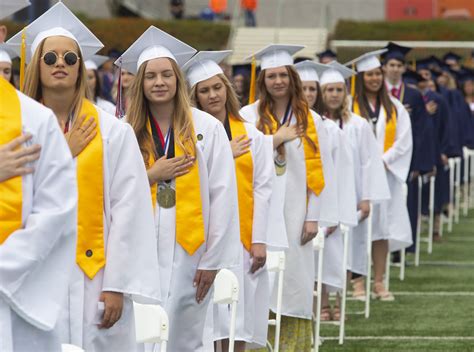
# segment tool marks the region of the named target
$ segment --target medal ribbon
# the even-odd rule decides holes
[[[313,117],[309,109],[307,115],[307,127],[306,134],[314,143],[316,147],[316,152],[306,138],[302,138],[305,158],[306,173],[307,187],[317,195],[319,196],[324,188],[325,184],[323,168],[320,151],[318,136]],[[273,134],[278,128],[278,122],[271,112],[267,110],[267,114],[271,117],[272,123],[271,131],[265,131],[265,134]],[[286,116],[283,122],[286,122]]]
[[[241,241],[246,250],[250,251],[252,243],[254,208],[254,200],[253,177],[254,172],[253,167],[253,159],[250,151],[234,159],[235,163],[237,184],[240,226],[240,235]],[[246,135],[248,139],[246,128],[243,121],[239,120],[233,116],[229,116],[228,119],[231,135],[237,136]]]
[[[16,176],[0,183],[0,245],[15,231],[22,227],[22,176]],[[0,146],[10,142],[15,138],[19,137],[22,133],[21,105],[16,91],[10,83],[0,77]]]
[[[200,183],[200,177],[197,159],[190,168],[188,173],[175,179],[176,195],[176,240],[189,255],[193,255],[196,251],[205,241],[204,224]],[[181,136],[176,136],[174,131],[172,136],[170,136],[170,143],[168,153],[173,152],[177,157],[185,155],[194,156],[191,148],[184,150],[178,144],[172,142],[177,138],[183,139]],[[151,186],[151,195],[154,208],[156,206],[157,191],[158,187],[156,183]],[[150,168],[156,162],[155,155],[151,153],[148,164]],[[147,120],[147,129],[150,134],[153,135],[150,117]],[[196,140],[193,138],[190,142],[196,145]],[[194,136],[194,126],[192,135]],[[185,146],[187,141],[183,141]],[[174,144],[173,148],[170,144]]]
[[[391,116],[390,120],[388,120],[388,116],[387,111],[385,111],[386,119],[385,133],[384,146],[384,153],[393,146],[396,137],[397,123],[396,113],[395,109],[392,109]],[[353,112],[358,115],[361,116],[360,112],[360,108],[356,97],[353,102]]]

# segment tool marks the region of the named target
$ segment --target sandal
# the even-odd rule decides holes
[[[375,284],[374,282],[374,287],[372,295],[374,299],[378,299],[381,301],[394,301],[395,299],[392,293],[386,290],[384,286],[383,282],[376,282]]]
[[[322,307],[321,311],[320,320],[323,321],[331,321],[332,317],[331,307],[329,306],[324,306],[326,307]]]
[[[366,298],[365,283],[365,278],[362,276],[355,279],[351,280],[352,286],[352,297],[357,300],[365,302]]]
[[[339,321],[341,320],[341,316],[340,307],[336,306],[333,308],[333,312],[332,317],[334,321]],[[346,313],[345,317],[345,321],[347,321],[348,317]]]

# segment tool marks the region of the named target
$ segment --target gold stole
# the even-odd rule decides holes
[[[84,99],[78,116],[87,115],[85,123],[90,117],[94,118],[97,128],[97,133],[95,137],[77,157],[78,208],[78,226],[76,258],[76,262],[89,279],[93,279],[99,270],[105,266],[104,230],[103,219],[104,198],[103,163],[103,148],[102,137],[100,131],[99,113],[92,103],[86,99]]]
[[[250,151],[235,159],[235,163],[238,195],[240,227],[240,235],[241,241],[246,250],[250,251],[252,243],[254,208],[253,174],[253,161],[251,152]],[[243,135],[247,135],[247,132],[244,123],[233,116],[229,116],[229,123],[232,134],[234,138]]]
[[[193,255],[196,251],[205,241],[204,224],[201,193],[200,186],[200,177],[197,159],[187,174],[180,176],[175,179],[176,203],[176,240],[189,255]],[[191,149],[184,151],[175,141],[175,157],[186,155],[192,155],[193,153]],[[151,195],[154,208],[156,205],[156,199],[158,188],[156,183],[151,186]],[[156,160],[152,152],[149,158],[148,168],[152,166]],[[149,119],[147,117],[147,129],[152,137],[152,131]],[[197,141],[193,138],[191,142],[195,145]],[[177,137],[175,132],[174,138],[176,142]],[[194,136],[194,126],[192,135]]]
[[[395,141],[396,136],[397,124],[396,111],[394,107],[391,113],[391,117],[389,121],[387,111],[385,111],[386,119],[385,133],[384,146],[384,152],[385,152],[392,147]],[[356,98],[354,98],[353,105],[353,112],[358,115],[360,115],[360,108]]]
[[[324,188],[325,184],[323,168],[320,151],[318,136],[315,124],[310,110],[308,110],[307,117],[307,127],[306,134],[314,143],[316,147],[316,152],[306,138],[302,138],[305,157],[306,173],[307,187],[318,196],[319,196]],[[268,133],[273,134],[277,129],[278,123],[275,117],[268,111],[267,112],[272,119],[272,130]]]
[[[21,228],[22,224],[22,176],[17,176],[0,183],[0,245],[15,231]],[[10,142],[15,138],[19,137],[22,133],[21,107],[19,98],[17,93],[13,86],[4,79],[0,77],[0,146]]]

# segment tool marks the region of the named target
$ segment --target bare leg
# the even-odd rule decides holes
[[[388,252],[388,240],[378,240],[372,242],[372,256],[374,267],[374,280],[377,284],[383,282],[385,271],[386,263]]]

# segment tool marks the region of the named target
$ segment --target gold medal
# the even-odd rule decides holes
[[[276,173],[277,176],[281,176],[285,174],[286,170],[286,160],[281,157],[282,156],[277,156],[274,160],[275,167]]]
[[[160,185],[158,188],[157,200],[160,207],[167,209],[174,207],[176,204],[176,192],[170,185],[166,184],[164,185]]]

